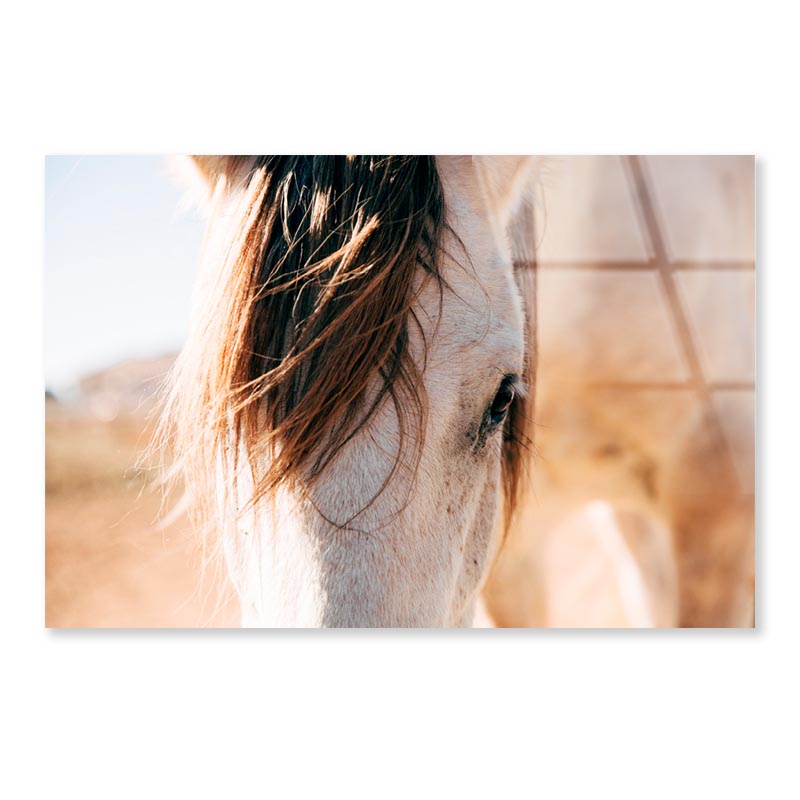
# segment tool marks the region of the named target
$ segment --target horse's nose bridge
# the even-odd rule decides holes
[[[396,554],[387,537],[379,537],[364,531],[339,529],[328,531],[320,548],[320,589],[322,597],[322,625],[326,627],[360,627],[385,626],[397,620],[405,604],[402,595],[402,586],[398,586],[397,577],[399,573]]]
[[[438,512],[433,492],[424,492],[417,506],[412,500],[402,513],[385,519],[378,530],[320,527],[316,533],[319,585],[322,601],[323,624],[333,626],[439,626],[447,623],[451,610],[454,580],[457,572],[458,532],[446,529],[449,516]]]

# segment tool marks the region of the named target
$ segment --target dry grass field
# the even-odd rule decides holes
[[[212,565],[203,575],[198,542],[183,516],[164,529],[158,527],[161,495],[151,484],[153,473],[136,467],[137,458],[147,442],[148,432],[144,416],[123,414],[108,423],[48,401],[46,416],[46,581],[45,620],[47,627],[63,628],[106,627],[225,627],[237,624],[238,611],[218,569]]]

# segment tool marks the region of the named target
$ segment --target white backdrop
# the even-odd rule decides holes
[[[798,538],[797,533],[797,215],[796,26],[772,4],[674,2],[664,8],[634,3],[464,4],[440,13],[432,4],[287,4],[273,10],[232,2],[217,7],[144,2],[127,8],[87,2],[17,5],[6,13],[0,59],[4,81],[4,137],[9,135],[2,183],[3,289],[0,293],[3,357],[4,458],[0,462],[4,516],[0,582],[3,631],[0,794],[6,797],[543,797],[797,797]],[[44,154],[62,152],[190,152],[755,152],[758,156],[759,403],[758,418],[758,630],[749,632],[663,631],[644,633],[542,631],[424,632],[66,632],[43,630],[43,528],[42,255]]]

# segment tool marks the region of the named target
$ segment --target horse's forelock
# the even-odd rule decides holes
[[[243,192],[233,201],[229,198],[219,213],[230,229],[225,256],[203,300],[201,319],[177,365],[165,420],[174,430],[175,450],[187,469],[198,500],[209,491],[219,461],[234,486],[242,454],[250,465],[256,501],[285,481],[313,482],[356,431],[366,425],[382,401],[391,397],[405,432],[425,418],[419,369],[408,354],[408,328],[415,276],[421,263],[433,280],[440,281],[436,251],[444,215],[443,198],[433,157],[264,156],[253,159]],[[377,396],[366,395],[377,373],[381,377]]]

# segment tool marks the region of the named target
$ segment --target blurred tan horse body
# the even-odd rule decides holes
[[[666,196],[641,224],[643,241],[626,245],[625,219],[637,227],[636,191],[651,187],[654,177],[622,159],[584,157],[555,162],[539,199],[539,258],[546,262],[538,269],[539,347],[536,407],[536,458],[531,495],[507,541],[488,588],[489,607],[500,622],[511,625],[604,626],[655,625],[743,626],[753,624],[754,540],[752,387],[754,274],[748,256],[752,258],[753,192],[752,158],[653,159]],[[675,222],[666,212],[685,215],[683,248],[671,258],[689,265],[674,273],[662,230]],[[607,260],[574,270],[552,260],[566,253],[569,262]],[[701,352],[695,382],[687,363],[687,347]],[[650,264],[614,266],[621,253],[632,263],[649,258]],[[724,245],[726,260],[702,269]],[[689,309],[694,327],[680,332],[680,321]],[[668,280],[678,288],[670,301]],[[656,204],[651,195],[637,201]]]

